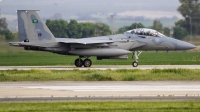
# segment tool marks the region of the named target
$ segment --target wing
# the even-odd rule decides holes
[[[112,43],[115,41],[111,40],[107,39],[109,38],[105,39],[97,39],[91,38],[77,39],[72,39],[60,38],[56,38],[57,41],[61,43],[71,43],[84,44],[84,45],[89,44],[97,44],[108,43]]]
[[[125,35],[121,34],[117,34],[117,35],[101,36],[97,37],[91,37],[79,39],[62,38],[56,38],[57,42],[66,43],[72,43],[76,44],[74,43],[81,44],[85,44],[83,45],[90,44],[107,44],[112,43],[118,41],[123,42],[127,41],[127,37]]]

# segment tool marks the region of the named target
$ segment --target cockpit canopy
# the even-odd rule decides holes
[[[127,31],[127,32],[138,35],[144,35],[148,36],[161,37],[167,37],[165,35],[155,30],[146,28],[139,28],[135,29]]]

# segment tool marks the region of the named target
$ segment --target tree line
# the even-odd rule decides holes
[[[79,23],[75,20],[70,20],[69,24],[67,21],[63,20],[49,20],[49,18],[46,22],[46,24],[50,30],[51,30],[55,37],[64,38],[83,38],[100,36],[111,35],[111,31],[109,26],[103,23],[92,23],[88,22],[84,23]],[[171,33],[169,28],[165,27],[163,27],[162,23],[158,20],[154,20],[153,25],[148,27],[149,28],[156,30],[162,33],[167,36],[172,36],[178,39],[182,39],[184,37],[188,34],[187,31],[180,27],[175,26],[173,29],[173,35],[169,34]],[[133,23],[129,26],[120,27],[116,33],[123,33],[126,31],[131,30],[137,28],[147,28],[141,23]]]
[[[180,13],[183,17],[183,19],[181,19],[174,24],[177,26],[183,28],[189,33],[196,35],[199,35],[200,33],[200,2],[199,4],[198,0],[180,0],[178,1],[182,4],[178,7],[177,11],[180,12]]]
[[[7,21],[6,23],[6,18],[0,18],[0,36],[5,36],[6,41],[7,40],[11,40],[15,37],[14,36],[10,30],[9,30],[7,26],[8,26]]]
[[[80,38],[93,37],[100,36],[109,35],[111,34],[111,30],[110,30],[109,26],[104,23],[92,23],[88,22],[84,23],[79,23],[75,20],[71,19],[69,23],[67,21],[60,19],[62,20],[51,20],[47,19],[46,22],[46,24],[50,30],[51,30],[55,37],[64,38]]]
[[[111,35],[111,31],[109,26],[107,24],[103,23],[93,23],[89,22],[83,23],[79,23],[75,20],[70,20],[69,24],[67,21],[60,19],[62,20],[53,20],[47,19],[46,22],[46,24],[51,31],[53,33],[55,37],[62,38],[83,38],[100,36]],[[0,35],[6,36],[5,37],[5,39],[7,40],[11,40],[15,37],[14,36],[7,27],[6,18],[0,18]],[[163,27],[162,23],[158,20],[154,20],[153,25],[148,27],[156,30],[166,35],[166,36],[170,36],[170,29],[166,27]],[[184,28],[177,26],[176,25],[173,29],[173,36],[178,39],[183,39],[188,33]],[[117,32],[116,30],[116,33],[123,33],[126,31],[131,30],[137,28],[145,28],[145,26],[141,23],[133,23],[129,26],[127,26],[119,28]]]

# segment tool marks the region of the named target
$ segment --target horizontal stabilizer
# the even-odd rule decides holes
[[[58,46],[57,43],[44,43],[38,44],[34,42],[9,42],[9,45],[12,46],[26,47],[34,47],[47,48],[51,48],[52,47],[53,48]]]

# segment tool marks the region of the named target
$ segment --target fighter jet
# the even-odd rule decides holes
[[[89,58],[92,56],[96,56],[97,60],[108,59],[128,59],[128,54],[132,52],[133,54],[132,58],[135,57],[135,59],[132,64],[133,68],[138,66],[138,58],[142,51],[148,51],[152,50],[159,51],[166,51],[175,50],[173,51],[182,50],[187,50],[197,47],[189,43],[166,36],[159,32],[155,30],[146,28],[139,28],[124,32],[124,34],[120,34],[105,36],[85,38],[78,39],[64,38],[55,38],[53,34],[42,20],[37,13],[38,10],[18,10],[17,12],[18,20],[19,42],[9,42],[9,45],[13,46],[22,47],[26,50],[43,51],[51,52],[64,55],[76,55],[79,57],[74,61],[75,67],[89,67],[92,65],[92,61]]]

